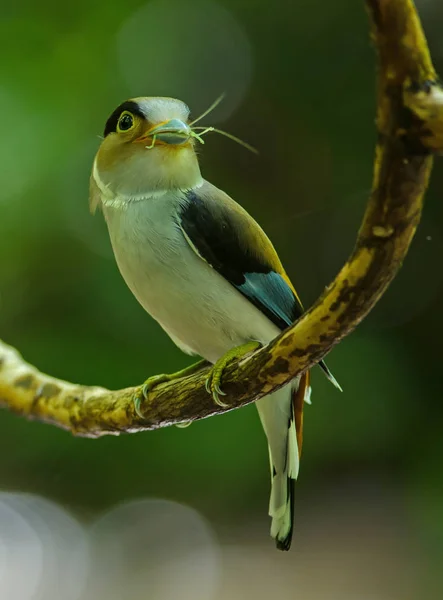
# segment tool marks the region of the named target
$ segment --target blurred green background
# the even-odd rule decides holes
[[[268,232],[305,304],[312,303],[349,255],[370,189],[374,140],[375,63],[363,1],[206,0],[129,0],[123,3],[27,1],[2,5],[0,24],[0,112],[2,119],[0,142],[0,335],[40,369],[67,380],[118,388],[139,383],[151,374],[173,371],[190,363],[131,296],[116,268],[102,217],[88,213],[88,177],[106,118],[121,101],[139,95],[169,95],[185,100],[196,117],[224,90],[228,97],[204,123],[216,124],[258,147],[259,158],[221,137],[208,137],[200,152],[203,175],[242,204]],[[297,489],[296,528],[292,552],[278,555],[268,537],[268,461],[266,445],[254,405],[183,429],[171,428],[148,433],[95,440],[78,439],[51,426],[27,421],[2,411],[0,422],[0,488],[35,494],[53,500],[86,525],[114,506],[138,498],[162,498],[192,507],[207,521],[225,555],[223,581],[211,597],[268,598],[265,573],[272,573],[271,593],[316,600],[439,598],[442,589],[439,571],[443,555],[443,383],[441,375],[443,320],[443,207],[439,201],[443,178],[442,162],[437,161],[422,223],[400,275],[368,319],[328,357],[328,363],[345,391],[340,395],[315,368],[312,407],[306,407],[304,457]],[[443,73],[443,12],[439,0],[417,2],[438,70]],[[142,588],[125,598],[160,598],[162,591],[147,593]],[[233,557],[255,557],[248,568]]]

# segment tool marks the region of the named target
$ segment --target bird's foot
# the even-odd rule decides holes
[[[147,379],[141,387],[141,389],[134,394],[134,407],[135,411],[139,417],[144,418],[144,415],[141,409],[142,403],[147,400],[150,392],[154,387],[160,384],[182,378],[195,373],[209,364],[206,360],[201,360],[193,365],[171,374],[161,374],[152,376]]]
[[[212,367],[206,380],[205,386],[207,391],[212,397],[217,405],[225,408],[230,406],[220,399],[220,396],[225,396],[226,394],[221,388],[221,382],[224,370],[229,363],[235,360],[238,360],[261,347],[260,342],[252,341],[230,350],[217,361]]]
[[[169,381],[171,376],[167,374],[159,374],[148,378],[141,387],[141,389],[135,393],[133,398],[135,411],[139,417],[144,418],[144,416],[141,410],[141,406],[143,401],[147,400],[149,393],[155,386],[161,383]]]

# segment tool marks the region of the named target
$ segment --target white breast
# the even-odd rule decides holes
[[[177,214],[180,198],[176,194],[171,193],[162,196],[131,203],[122,209],[122,205],[103,208],[112,244],[119,269],[128,286],[145,310],[154,317],[183,351],[198,354],[213,363],[231,348],[252,339],[267,343],[279,333],[279,329],[191,249],[178,225]]]

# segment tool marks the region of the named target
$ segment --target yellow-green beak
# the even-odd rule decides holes
[[[179,145],[188,142],[191,136],[191,128],[184,122],[178,119],[172,119],[170,120],[159,124],[147,131],[145,136],[171,145]]]

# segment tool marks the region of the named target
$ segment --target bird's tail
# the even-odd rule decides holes
[[[291,544],[293,528],[294,502],[294,484],[298,474],[302,443],[303,425],[303,407],[305,400],[309,401],[309,372],[301,376],[300,380],[296,385],[292,384],[281,389],[271,395],[261,399],[256,402],[262,424],[268,440],[271,471],[271,491],[269,507],[269,513],[272,519],[271,528],[271,535],[276,541],[277,549],[288,550]]]

